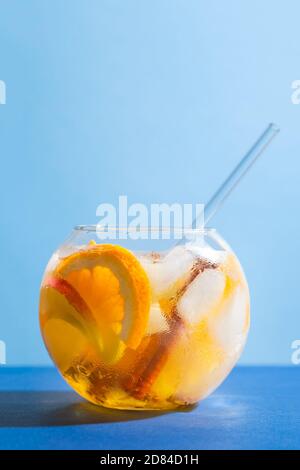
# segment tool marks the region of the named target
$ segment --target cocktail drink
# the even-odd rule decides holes
[[[104,242],[95,226],[78,226],[72,233],[68,240],[54,253],[47,266],[42,283],[40,299],[40,320],[42,335],[50,355],[65,379],[74,390],[93,403],[112,408],[127,409],[171,409],[193,404],[207,396],[224,380],[240,356],[248,333],[250,319],[248,286],[241,267],[234,253],[214,229],[185,230],[180,241],[163,248],[160,242],[164,238],[162,230],[147,229],[149,243],[134,230],[112,229],[110,240]],[[204,227],[256,160],[262,154],[280,130],[276,125],[270,124],[209,200],[205,208]],[[129,246],[125,235],[131,235],[134,242]],[[192,225],[197,225],[198,217]]]
[[[184,243],[177,244],[171,243],[168,249],[161,249],[160,241],[154,238],[145,242],[145,250],[139,248],[141,243],[132,242],[129,250],[122,237],[104,242],[98,240],[95,226],[80,226],[74,230],[70,238],[55,252],[47,266],[42,283],[40,299],[40,321],[43,338],[49,353],[64,378],[74,390],[91,402],[111,408],[128,409],[171,409],[196,403],[214,390],[226,377],[240,356],[247,336],[249,325],[249,295],[246,279],[236,256],[214,229],[188,230]]]

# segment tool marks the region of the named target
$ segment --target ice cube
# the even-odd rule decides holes
[[[212,318],[209,323],[210,330],[220,345],[228,352],[235,353],[243,346],[247,333],[247,314],[249,305],[248,292],[241,286],[237,286],[235,291],[232,296],[228,301],[220,316],[214,319]]]
[[[169,330],[168,322],[167,321],[160,308],[159,304],[152,304],[151,309],[150,307],[149,319],[146,332],[149,335],[157,333],[161,333]]]
[[[175,247],[163,257],[158,260],[150,256],[142,256],[139,258],[149,278],[153,294],[155,298],[159,298],[165,293],[169,291],[177,280],[184,278],[188,275],[193,266],[195,259],[193,254],[183,246]]]
[[[216,269],[207,269],[198,275],[190,284],[180,299],[177,306],[179,315],[192,325],[200,322],[202,318],[209,314],[209,313],[217,304],[222,298],[225,287],[225,277],[223,273]]]
[[[194,254],[194,256],[196,256],[211,262],[212,263],[222,264],[226,261],[228,254],[229,253],[223,250],[218,250],[211,247],[207,244],[206,243],[202,244],[197,244],[191,243],[187,245],[187,246],[190,252]]]
[[[237,282],[243,282],[245,285],[245,277],[241,266],[238,260],[234,254],[230,253],[227,257],[226,262],[224,262],[224,268],[231,279],[232,279]]]

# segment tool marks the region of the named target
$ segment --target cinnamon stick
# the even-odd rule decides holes
[[[131,393],[133,397],[142,400],[146,398],[153,384],[167,361],[169,353],[172,348],[176,343],[178,337],[186,331],[186,326],[184,321],[180,316],[177,310],[177,306],[178,302],[195,278],[206,269],[216,269],[218,265],[202,259],[198,258],[194,264],[188,279],[171,300],[171,309],[168,316],[169,320],[169,331],[165,333],[153,335],[154,338],[150,341],[149,346],[145,349],[139,362],[137,363],[133,374],[135,378],[131,383],[127,383],[126,387],[126,391]]]

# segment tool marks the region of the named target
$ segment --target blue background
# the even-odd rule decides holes
[[[247,274],[252,295],[252,329],[241,363],[290,363],[291,342],[300,336],[299,301],[299,237],[300,107],[291,103],[291,82],[300,78],[299,1],[275,2],[269,0],[225,1],[161,0],[142,1],[120,0],[42,0],[0,0],[0,77],[7,85],[7,104],[0,106],[1,280],[0,339],[7,341],[7,364],[48,364],[49,360],[39,334],[37,310],[39,286],[44,267],[51,253],[77,223],[96,223],[96,206],[102,202],[117,203],[118,194],[127,194],[130,202],[204,202],[270,120],[277,122],[282,128],[281,134],[232,196],[214,220],[214,224],[238,254]]]

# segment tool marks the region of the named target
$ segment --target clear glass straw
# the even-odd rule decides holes
[[[215,214],[243,177],[262,153],[264,152],[273,139],[278,133],[280,129],[275,123],[270,123],[258,139],[248,151],[242,159],[225,180],[219,188],[213,195],[205,206],[204,222],[204,226],[206,226],[208,222]],[[193,228],[198,227],[196,222],[200,222],[200,218],[204,214],[200,214],[199,218],[195,219],[192,226]]]

